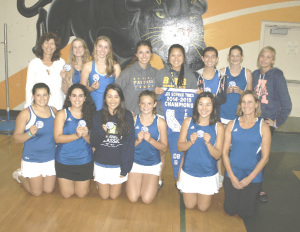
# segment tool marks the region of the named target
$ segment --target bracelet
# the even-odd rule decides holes
[[[254,179],[256,176],[252,173],[250,173],[250,176]]]
[[[28,135],[31,137],[35,136],[33,135],[32,135],[30,131],[28,131]]]

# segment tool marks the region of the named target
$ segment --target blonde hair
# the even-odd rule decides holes
[[[241,96],[239,100],[237,109],[236,114],[238,116],[243,116],[243,113],[241,108],[241,104],[244,96],[248,94],[253,96],[253,97],[255,101],[255,103],[258,103],[258,107],[255,110],[255,117],[260,117],[261,115],[261,105],[259,99],[257,95],[254,91],[250,90],[246,90]]]
[[[260,69],[261,67],[259,64],[259,58],[263,53],[267,51],[272,53],[273,57],[274,60],[276,56],[276,51],[273,47],[269,46],[265,46],[267,47],[262,48],[260,52],[259,53],[257,60],[257,65]],[[273,69],[273,62],[271,66]]]
[[[84,49],[84,53],[82,57],[82,66],[86,63],[90,61],[90,54],[87,46],[84,40],[80,38],[76,38],[72,41],[71,45],[68,59],[67,63],[70,64],[71,68],[71,70],[70,71],[66,73],[66,81],[69,87],[73,84],[73,77],[75,72],[76,58],[73,52],[73,50],[74,42],[79,41],[81,42]]]
[[[92,55],[93,59],[97,61],[96,49],[95,49],[98,43],[98,42],[102,40],[107,42],[109,45],[109,51],[106,57],[106,71],[107,77],[111,76],[112,74],[114,77],[115,73],[114,65],[117,64],[117,60],[116,62],[113,57],[113,52],[112,43],[110,39],[106,36],[100,36],[95,40],[94,45],[94,47]]]

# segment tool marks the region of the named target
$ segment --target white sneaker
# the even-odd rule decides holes
[[[19,183],[21,183],[20,179],[19,181],[19,176],[23,175],[22,174],[20,167],[19,169],[18,169],[12,173],[12,177]]]
[[[223,177],[220,173],[219,175],[219,188],[220,190],[223,186],[223,185],[224,175]]]

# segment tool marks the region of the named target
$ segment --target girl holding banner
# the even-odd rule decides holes
[[[224,126],[219,122],[217,122],[217,111],[216,100],[212,93],[206,92],[202,92],[196,99],[193,109],[193,116],[185,119],[182,125],[177,146],[178,150],[185,153],[179,179],[176,186],[183,192],[183,197],[186,208],[191,209],[198,205],[198,210],[205,211],[210,207],[212,196],[213,194],[218,193],[219,185],[219,176],[217,166],[217,160],[221,158],[224,139]]]
[[[58,112],[54,125],[54,139],[57,144],[56,153],[56,159],[55,166],[61,193],[64,198],[68,198],[75,194],[76,195],[81,198],[85,197],[89,193],[90,187],[90,181],[93,177],[93,153],[92,148],[90,145],[90,140],[89,129],[92,125],[92,118],[95,111],[95,106],[91,98],[87,89],[82,84],[74,84],[69,88],[65,102],[63,107],[64,109]]]
[[[13,137],[16,143],[24,143],[23,154],[21,165],[21,169],[16,170],[13,174],[13,178],[17,180],[24,188],[26,190],[34,196],[40,196],[43,192],[47,193],[51,193],[55,186],[56,175],[54,162],[55,154],[55,142],[53,136],[53,127],[55,115],[58,111],[53,107],[48,106],[50,95],[50,88],[44,83],[38,83],[33,86],[32,90],[33,104],[21,111],[16,120],[16,125]]]
[[[122,183],[126,182],[130,171],[133,164],[135,135],[133,118],[131,112],[125,108],[125,102],[124,95],[120,86],[114,83],[107,86],[104,95],[103,108],[99,111],[96,112],[93,118],[93,127],[91,131],[91,145],[95,148],[94,155],[94,179],[97,183],[99,196],[103,199],[115,199],[120,196],[122,189]]]
[[[135,148],[134,161],[132,169],[128,176],[128,180],[126,185],[127,195],[131,202],[136,202],[140,197],[145,204],[150,204],[156,195],[158,187],[158,179],[161,173],[162,165],[160,154],[160,151],[167,152],[168,143],[167,132],[167,126],[165,120],[157,116],[155,108],[157,104],[156,96],[154,92],[145,89],[139,96],[139,105],[141,113],[140,115],[135,116]]]
[[[168,126],[167,131],[172,162],[174,178],[176,181],[183,153],[178,151],[176,147],[182,122],[186,117],[191,115],[194,100],[196,96],[195,92],[197,87],[197,80],[195,74],[184,64],[185,60],[185,52],[184,47],[178,44],[174,44],[169,48],[168,55],[168,61],[169,65],[167,65],[162,69],[157,72],[155,80],[156,84],[155,93],[160,95],[158,105],[157,107],[159,115],[163,115],[165,118]]]

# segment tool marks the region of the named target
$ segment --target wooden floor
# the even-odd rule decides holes
[[[164,186],[158,193],[152,204],[146,205],[140,202],[133,204],[128,201],[124,192],[120,198],[116,200],[103,200],[97,195],[94,182],[92,182],[92,187],[91,192],[86,199],[80,199],[73,197],[70,199],[62,199],[57,185],[53,194],[44,194],[39,197],[34,197],[25,192],[23,188],[12,177],[11,173],[20,167],[22,149],[22,145],[14,144],[12,137],[5,135],[0,135],[0,182],[1,186],[0,191],[0,231],[11,232],[41,232],[70,231],[74,232],[79,231],[107,231],[112,232],[116,231],[133,232],[181,232],[185,231],[210,232],[228,232],[241,232],[246,231],[243,220],[236,216],[232,217],[225,214],[223,209],[224,193],[222,188],[219,194],[214,196],[213,203],[208,212],[202,213],[197,210],[188,210],[180,209],[180,195],[175,186],[169,156],[167,158],[164,173]]]

